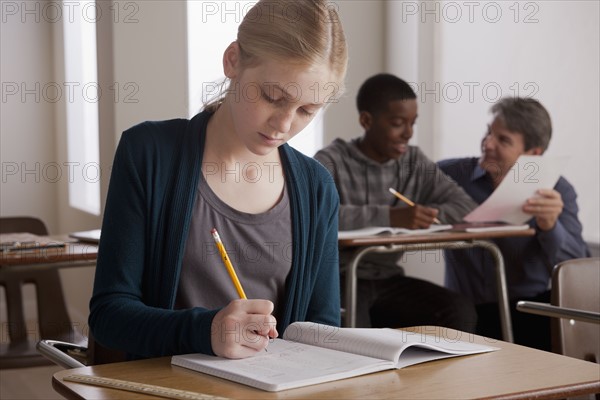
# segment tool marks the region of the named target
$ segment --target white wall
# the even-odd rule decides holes
[[[600,144],[599,139],[600,126],[598,117],[600,85],[599,64],[600,39],[599,26],[600,3],[587,1],[543,1],[531,3],[526,9],[521,2],[518,18],[510,3],[501,2],[502,18],[498,23],[491,23],[476,15],[476,22],[440,23],[436,39],[440,44],[441,51],[434,62],[438,66],[435,80],[443,85],[452,82],[476,82],[480,84],[474,91],[474,101],[470,101],[466,93],[455,104],[442,97],[437,109],[436,122],[438,140],[431,155],[436,159],[455,156],[479,154],[479,144],[489,119],[488,109],[496,96],[496,88],[504,95],[513,95],[518,90],[520,95],[535,97],[549,110],[553,123],[553,136],[547,155],[570,155],[570,162],[564,167],[563,174],[575,187],[579,195],[580,216],[584,229],[583,235],[586,240],[596,243],[600,242],[600,229],[598,213],[600,172],[599,155]],[[490,89],[487,94],[480,89],[486,86]],[[527,15],[532,23],[524,23]]]
[[[156,120],[188,117],[187,102],[187,70],[186,5],[185,1],[160,0],[162,1],[119,1],[122,10],[120,21],[113,24],[114,80],[120,88],[121,94],[115,106],[115,136],[119,137],[123,130],[146,120]]]
[[[19,215],[37,215],[45,221],[51,231],[56,232],[58,225],[56,214],[57,200],[56,167],[52,164],[55,160],[54,124],[55,116],[55,96],[50,90],[55,81],[53,76],[52,23],[40,18],[37,22],[34,15],[23,19],[21,15],[7,15],[3,9],[0,31],[0,48],[2,93],[0,108],[0,155],[1,159],[0,204],[0,216]]]
[[[385,14],[385,2],[378,0],[367,0],[363,1],[340,1],[334,2],[338,7],[341,21],[343,25],[348,45],[349,55],[349,62],[346,83],[346,92],[339,102],[331,105],[326,109],[324,120],[324,133],[323,144],[327,145],[337,137],[352,138],[362,134],[361,128],[358,122],[358,115],[355,104],[356,95],[361,84],[367,77],[380,72],[384,69],[385,31],[385,23],[383,23]]]

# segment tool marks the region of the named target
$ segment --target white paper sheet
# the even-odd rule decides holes
[[[508,173],[500,184],[488,199],[463,219],[468,222],[477,222],[500,221],[512,224],[522,224],[531,219],[531,215],[524,213],[522,208],[526,200],[534,195],[538,189],[554,187],[560,176],[560,171],[563,170],[567,161],[567,157],[562,157],[522,155]]]

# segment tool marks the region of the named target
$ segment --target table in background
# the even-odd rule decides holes
[[[345,327],[355,327],[356,319],[356,307],[357,295],[356,272],[361,258],[370,253],[386,253],[428,250],[447,250],[480,247],[489,250],[495,260],[498,298],[503,339],[509,342],[513,342],[513,336],[506,281],[504,262],[502,255],[498,247],[488,239],[506,237],[532,236],[536,233],[533,228],[524,230],[512,230],[480,232],[476,233],[449,231],[441,231],[416,235],[400,235],[368,236],[351,239],[339,239],[339,245],[340,249],[356,248],[355,252],[346,269],[345,296]]]
[[[64,247],[49,247],[37,249],[15,250],[0,253],[0,283],[5,289],[7,320],[1,328],[7,332],[0,342],[0,365],[7,367],[42,365],[43,359],[36,350],[36,343],[39,338],[61,340],[78,343],[88,339],[75,329],[68,312],[58,273],[59,268],[94,267],[96,262],[98,248],[96,244],[78,243],[64,236],[39,237],[51,240],[53,242],[67,242]],[[26,319],[23,292],[23,286],[32,282],[35,286],[37,305],[36,332],[29,331]]]
[[[60,371],[54,374],[52,381],[54,389],[67,399],[112,399],[129,398],[144,399],[157,398],[152,396],[64,381],[64,377],[71,374],[79,374],[116,379],[177,389],[236,399],[304,399],[308,398],[331,399],[423,399],[448,398],[557,399],[600,392],[600,365],[543,351],[441,327],[417,327],[403,329],[418,334],[436,335],[442,340],[460,340],[499,347],[500,351],[438,360],[408,367],[310,386],[277,392],[268,392],[183,368],[171,365],[169,357],[94,366]]]

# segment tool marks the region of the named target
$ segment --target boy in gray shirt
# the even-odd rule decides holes
[[[389,226],[415,229],[429,227],[436,218],[445,224],[457,223],[477,205],[453,180],[449,178],[417,147],[408,145],[417,116],[416,94],[406,82],[394,75],[378,74],[366,80],[360,88],[357,98],[359,121],[364,130],[363,136],[349,141],[337,139],[314,156],[332,173],[340,198],[339,230],[349,230],[372,226]],[[359,265],[357,286],[358,294],[356,322],[358,327],[402,327],[420,325],[437,325],[473,332],[476,322],[476,314],[473,304],[461,295],[424,280],[407,277],[397,263],[402,254],[370,254]],[[393,188],[416,203],[414,207],[408,206],[389,193],[389,188]],[[342,274],[351,255],[342,251],[340,258]]]

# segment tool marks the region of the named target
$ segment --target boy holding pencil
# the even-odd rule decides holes
[[[340,198],[339,230],[359,229],[368,226],[389,226],[415,229],[428,227],[437,221],[446,224],[457,223],[476,206],[472,199],[451,179],[441,172],[434,162],[428,159],[418,147],[408,145],[413,133],[413,127],[417,118],[417,105],[416,94],[404,80],[389,74],[378,74],[366,80],[358,91],[357,102],[360,124],[365,131],[362,136],[349,141],[337,139],[314,156],[332,173]],[[461,295],[429,282],[405,276],[398,264],[400,254],[371,254],[365,258],[358,271],[357,327],[402,327],[418,325],[439,325],[473,332],[476,322],[476,312],[471,302]],[[342,272],[351,255],[341,252],[340,259]]]

